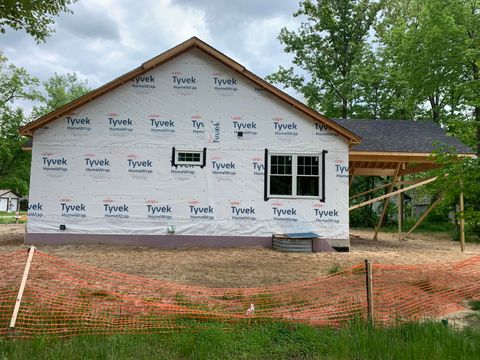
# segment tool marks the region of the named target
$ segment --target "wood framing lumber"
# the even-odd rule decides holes
[[[408,235],[412,233],[415,229],[417,227],[421,224],[428,215],[443,199],[443,195],[442,195],[436,199],[430,206],[421,216],[414,225],[402,238],[402,240],[406,239]]]
[[[403,218],[402,214],[403,202],[403,193],[399,194],[398,193],[397,204],[397,215],[398,235],[398,240],[400,241],[402,238],[402,226]]]
[[[14,309],[12,315],[11,321],[9,326],[10,328],[14,328],[15,326],[22,299],[28,276],[34,253],[35,249],[35,247],[34,246],[30,246],[27,260],[22,278],[18,293],[16,300]]]
[[[422,172],[423,172],[439,168],[440,167],[438,164],[424,163],[425,164],[414,165],[416,166],[405,167],[407,168],[401,170],[400,173],[401,176],[406,175]]]
[[[391,185],[391,182],[388,183],[383,185],[382,185],[373,189],[370,189],[360,193],[354,195],[350,197],[350,199],[354,199],[363,195],[366,195],[372,192],[382,189]]]
[[[464,210],[464,195],[462,191],[460,194],[460,205],[460,212],[461,216],[460,221],[460,235],[461,251],[464,252],[465,246],[465,229]]]
[[[378,233],[382,225],[387,211],[390,198],[388,197],[384,199],[384,206],[377,225],[375,229],[373,240],[375,241],[378,240]],[[402,166],[402,163],[399,163],[395,171],[395,173],[388,189],[388,193],[392,192],[394,188],[395,183],[397,180],[398,174]]]
[[[373,288],[373,275],[371,263],[368,259],[365,260],[366,274],[366,287],[367,293],[368,319],[372,327],[373,325],[374,327],[374,309]]]
[[[349,207],[349,211],[365,206],[384,199],[387,198],[391,197],[397,194],[408,191],[412,189],[420,186],[425,185],[434,181],[437,180],[437,177],[434,177],[423,181],[421,181],[415,184],[392,192],[369,200]]]
[[[359,176],[391,176],[395,173],[395,169],[391,169],[371,168],[355,168],[355,174]]]
[[[350,173],[349,186],[350,188],[354,180],[355,176],[355,169],[353,169],[351,175]]]

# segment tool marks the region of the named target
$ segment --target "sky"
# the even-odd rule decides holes
[[[80,0],[70,7],[74,14],[62,14],[56,18],[55,33],[40,44],[23,31],[14,31],[7,28],[6,34],[0,34],[0,48],[12,64],[26,68],[29,73],[43,81],[57,73],[75,72],[82,80],[87,80],[90,87],[95,88],[131,70],[147,60],[194,36],[198,37],[243,65],[255,74],[264,77],[278,69],[279,65],[290,66],[292,56],[283,52],[283,48],[277,38],[282,27],[292,30],[297,29],[301,20],[292,16],[298,8],[298,1],[294,0],[107,0]]]

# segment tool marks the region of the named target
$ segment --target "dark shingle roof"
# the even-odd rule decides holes
[[[402,152],[419,153],[430,153],[440,146],[445,146],[453,147],[460,154],[474,154],[472,150],[454,137],[447,135],[445,130],[435,123],[431,121],[387,120],[365,120],[343,119],[333,119],[337,123],[358,135],[362,138],[361,144],[353,146],[352,150],[361,151]]]

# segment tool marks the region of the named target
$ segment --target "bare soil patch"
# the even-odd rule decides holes
[[[373,231],[352,229],[351,249],[350,253],[284,253],[269,249],[252,247],[244,248],[210,249],[203,248],[169,249],[105,245],[39,245],[39,250],[52,255],[98,267],[131,274],[181,283],[217,287],[254,287],[292,282],[326,275],[331,268],[338,266],[342,268],[357,264],[367,258],[377,263],[390,264],[411,264],[456,262],[480,254],[480,245],[467,243],[465,252],[461,254],[459,242],[452,241],[448,234],[438,233],[426,233],[414,234],[412,239],[400,243],[396,238],[396,234],[380,232],[379,241],[372,241]],[[0,225],[0,254],[27,248],[23,243],[25,225]]]

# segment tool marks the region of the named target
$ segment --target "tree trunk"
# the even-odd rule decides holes
[[[430,97],[429,95],[429,100],[431,107],[432,120],[437,123],[439,122],[440,116],[439,98],[438,95],[431,95]]]
[[[342,100],[342,117],[343,119],[347,119],[348,115],[348,100],[344,98]]]
[[[475,120],[477,123],[476,137],[477,141],[477,155],[479,155],[480,157],[480,106],[477,106],[474,108]]]

